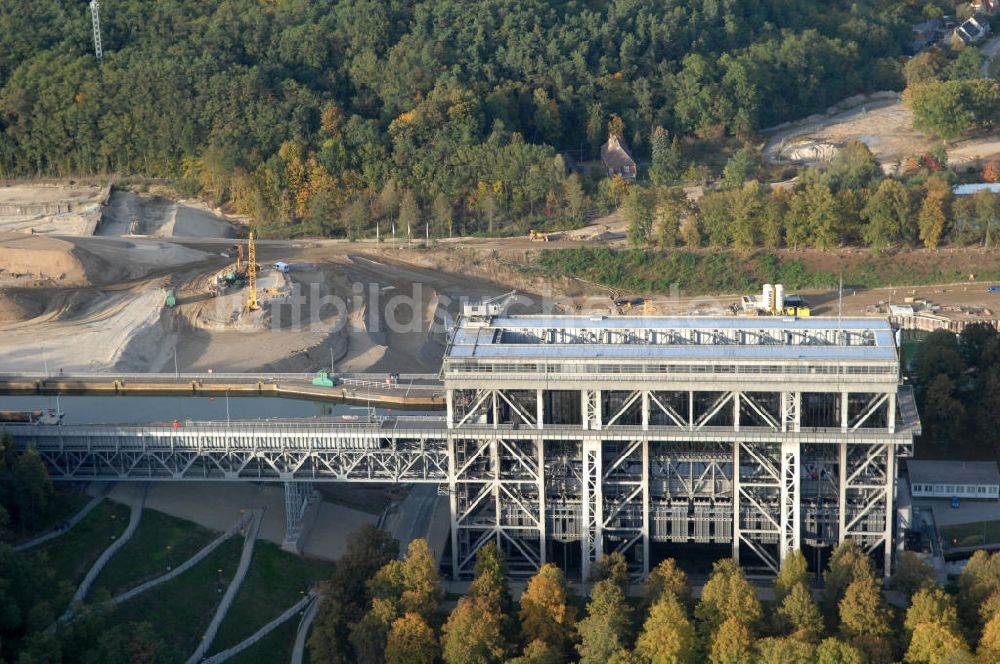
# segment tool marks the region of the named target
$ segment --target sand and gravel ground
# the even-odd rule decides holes
[[[202,204],[191,201],[175,201],[163,196],[139,194],[129,191],[115,191],[111,195],[102,220],[96,231],[96,236],[123,236],[132,234],[159,237],[231,238],[236,235],[236,227],[209,210]]]
[[[41,234],[80,235],[92,234],[100,219],[102,203],[107,195],[107,183],[80,184],[67,182],[40,184],[8,184],[0,186],[0,232],[20,232]]]
[[[902,104],[899,94],[889,98],[860,99],[856,105],[848,109],[823,116],[811,116],[799,122],[764,131],[768,138],[764,148],[765,155],[772,161],[789,161],[807,164],[828,161],[839,147],[852,140],[860,141],[868,147],[888,172],[894,172],[897,165],[908,157],[930,150],[940,142],[914,129],[912,112]],[[986,160],[1000,156],[1000,135],[993,133],[968,138],[950,143],[947,147],[949,162],[953,167],[976,166]]]

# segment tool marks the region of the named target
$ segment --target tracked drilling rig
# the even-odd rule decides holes
[[[248,289],[249,293],[247,303],[247,307],[249,311],[257,311],[260,307],[257,300],[256,277],[256,259],[253,233],[251,232],[249,236],[248,245],[248,263],[247,267]]]

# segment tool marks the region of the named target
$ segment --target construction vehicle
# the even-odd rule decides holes
[[[329,372],[325,370],[319,370],[312,380],[312,384],[316,386],[333,387],[337,385],[337,378]]]
[[[536,241],[549,242],[549,236],[543,232],[534,230],[529,230],[529,241]]]
[[[176,304],[176,295],[174,290],[170,289],[167,293],[164,304],[168,308],[173,308]]]
[[[247,273],[249,293],[247,303],[247,307],[249,311],[255,311],[261,309],[257,300],[256,279],[256,258],[253,234],[251,231],[248,241],[248,250]]]

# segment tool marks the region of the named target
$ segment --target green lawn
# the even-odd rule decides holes
[[[39,601],[48,603],[57,616],[66,608],[78,585],[101,554],[126,528],[130,511],[127,506],[106,499],[99,504],[78,524],[65,534],[37,548],[24,553],[30,557],[44,579],[39,588]]]
[[[171,646],[186,655],[194,651],[224,592],[236,571],[243,542],[242,538],[236,537],[224,543],[204,560],[178,577],[117,607],[107,620],[111,624],[148,622],[154,626],[159,636]]]
[[[30,532],[16,532],[13,543],[16,544],[27,541],[47,532],[57,525],[68,520],[88,503],[91,497],[83,493],[64,486],[57,485],[56,490],[48,509],[48,513],[39,528]]]
[[[1000,520],[991,520],[943,527],[939,528],[939,533],[946,548],[956,548],[980,546],[1000,543]]]
[[[237,655],[228,661],[234,664],[258,664],[264,662],[289,662],[297,629],[301,616],[297,614],[278,627],[251,647]]]
[[[211,652],[215,653],[233,646],[245,639],[297,602],[316,580],[326,577],[332,572],[332,563],[303,558],[281,550],[276,544],[260,541],[255,547],[253,560],[249,571],[212,645]]]
[[[134,536],[112,559],[95,582],[93,590],[95,595],[104,589],[112,596],[119,594],[144,582],[162,575],[187,560],[220,534],[188,521],[173,517],[153,509],[145,509]]]

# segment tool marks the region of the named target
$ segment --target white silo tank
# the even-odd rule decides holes
[[[763,298],[761,304],[762,309],[769,312],[773,312],[774,308],[774,287],[770,284],[764,284],[763,289]]]
[[[784,311],[784,288],[782,284],[777,284],[774,286],[775,294],[775,307],[774,312],[781,315]]]

